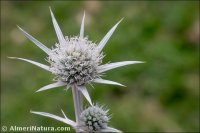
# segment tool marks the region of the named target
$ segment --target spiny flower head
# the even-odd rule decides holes
[[[76,84],[78,85],[82,85],[86,83],[90,83],[93,79],[100,77],[100,76],[98,72],[98,68],[99,64],[101,64],[103,56],[99,52],[96,46],[98,46],[96,44],[91,41],[89,41],[86,37],[84,38],[77,36],[73,37],[65,37],[65,45],[57,43],[56,48],[52,49],[52,53],[49,55],[48,60],[51,65],[50,68],[51,72],[56,75],[58,80],[65,82],[70,85]]]
[[[95,131],[99,131],[103,129],[106,129],[110,118],[109,117],[107,113],[108,113],[108,110],[102,109],[104,108],[97,105],[95,106],[91,106],[86,109],[81,113],[80,118],[81,122],[80,125],[81,129],[85,129],[83,130],[91,132]]]
[[[63,122],[71,126],[75,129],[76,129],[80,132],[121,132],[120,130],[113,128],[109,126],[108,125],[109,119],[110,121],[110,116],[108,116],[108,110],[106,110],[103,106],[95,105],[96,106],[91,106],[82,111],[82,112],[80,115],[80,122],[78,123],[74,122],[74,121],[69,119],[61,109],[63,116],[64,114],[64,118],[62,117],[51,114],[50,113],[42,112],[31,111],[31,113],[47,117]]]
[[[117,27],[122,20],[122,19],[109,30],[108,32],[98,44],[93,43],[92,41],[88,40],[88,38],[84,36],[84,28],[85,12],[81,24],[80,34],[78,36],[68,37],[64,37],[51,9],[50,10],[53,24],[58,40],[58,42],[52,50],[48,48],[43,44],[37,40],[21,28],[18,25],[18,27],[27,38],[31,40],[31,41],[48,55],[47,59],[50,64],[50,66],[45,65],[34,61],[22,58],[11,57],[9,58],[22,60],[31,63],[56,75],[56,82],[45,86],[39,89],[37,92],[46,90],[62,86],[67,86],[67,89],[72,86],[76,86],[79,89],[89,102],[92,106],[92,103],[90,97],[86,88],[85,89],[85,84],[93,82],[93,83],[108,84],[123,86],[122,84],[113,81],[102,79],[100,76],[107,71],[120,67],[127,65],[133,64],[144,63],[140,61],[125,61],[105,64],[101,65],[103,56],[102,50]]]

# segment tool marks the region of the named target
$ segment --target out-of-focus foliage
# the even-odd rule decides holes
[[[86,13],[86,20],[85,31],[91,41],[98,43],[101,39],[114,24],[124,16],[124,19],[111,38],[104,49],[105,54],[104,63],[111,61],[113,62],[127,60],[139,60],[146,61],[146,63],[119,68],[108,72],[105,78],[117,81],[127,86],[127,88],[105,85],[94,85],[95,89],[88,87],[92,100],[101,103],[106,104],[112,114],[110,125],[118,129],[125,131],[158,131],[162,132],[179,131],[199,131],[199,62],[199,12],[199,1],[188,2],[178,1],[174,2],[170,1],[161,2],[129,1],[122,2],[118,1],[88,1],[84,2],[62,1],[46,1],[38,2],[26,1],[28,2],[1,1],[1,124],[8,126],[12,125],[23,126],[37,125],[38,126],[65,126],[65,124],[59,122],[48,118],[30,114],[29,110],[48,112],[53,114],[62,115],[60,109],[63,109],[70,119],[74,119],[73,104],[71,91],[65,92],[63,87],[39,93],[34,93],[37,89],[52,82],[53,76],[45,71],[27,63],[20,61],[7,59],[7,56],[14,56],[28,58],[43,63],[48,63],[44,60],[46,57],[45,53],[38,48],[27,39],[23,35],[17,28],[16,25],[20,26],[47,46],[52,47],[57,41],[50,16],[49,7],[50,5],[64,34],[70,36],[79,34],[80,25],[84,9]]]

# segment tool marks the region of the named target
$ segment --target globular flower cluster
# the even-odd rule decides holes
[[[82,112],[80,117],[81,123],[80,122],[81,129],[85,129],[83,130],[91,132],[95,131],[99,131],[103,129],[106,129],[110,118],[109,117],[107,113],[109,111],[105,111],[103,108],[96,105],[97,106],[93,106],[89,107]]]
[[[66,43],[65,45],[57,43],[56,48],[52,49],[52,53],[49,55],[48,60],[51,65],[50,68],[52,72],[52,73],[56,75],[56,79],[65,82],[69,85],[75,84],[80,85],[84,85],[82,84],[88,83],[99,76],[97,69],[98,65],[101,64],[103,56],[102,55],[98,50],[96,46],[98,46],[96,44],[88,40],[88,38],[83,38],[75,36],[76,37],[65,37]]]

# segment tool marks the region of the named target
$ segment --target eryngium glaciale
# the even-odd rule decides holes
[[[64,114],[64,118],[62,117],[51,114],[50,113],[42,112],[31,111],[31,113],[47,117],[60,121],[71,126],[75,129],[79,131],[80,132],[121,132],[120,130],[113,128],[109,126],[108,125],[109,119],[110,121],[110,117],[108,114],[108,110],[107,110],[102,106],[96,105],[94,106],[90,106],[81,112],[80,117],[80,123],[77,123],[72,120],[69,119],[61,109],[63,116]]]
[[[110,118],[109,118],[108,114],[108,110],[103,109],[103,107],[99,107],[98,105],[94,106],[91,106],[86,109],[81,113],[80,118],[80,124],[79,126],[86,131],[99,131],[103,129],[106,129]]]
[[[98,46],[96,44],[90,41],[86,37],[84,38],[77,36],[74,37],[65,37],[65,41],[66,43],[67,44],[63,45],[57,43],[55,48],[52,50],[52,54],[49,55],[48,60],[50,64],[51,64],[50,69],[57,77],[58,81],[66,82],[67,84],[71,85],[76,84],[78,85],[82,85],[86,83],[90,83],[92,80],[100,77],[100,75],[98,72],[98,66],[101,64],[103,56],[99,52],[96,46]]]
[[[40,42],[33,37],[21,28],[18,25],[18,27],[27,38],[31,40],[31,41],[48,55],[47,59],[50,64],[50,66],[45,65],[28,59],[13,57],[9,58],[22,60],[31,63],[56,75],[56,82],[45,86],[39,89],[37,92],[46,90],[62,86],[66,86],[66,90],[67,89],[72,86],[77,87],[83,94],[92,106],[92,103],[87,90],[85,87],[85,84],[93,82],[95,83],[108,84],[123,86],[122,84],[113,81],[102,79],[101,76],[103,73],[109,70],[123,66],[133,64],[144,63],[141,61],[125,61],[105,64],[101,65],[103,56],[102,50],[113,33],[119,24],[122,20],[122,19],[109,30],[108,32],[98,44],[93,43],[92,41],[88,40],[88,38],[84,36],[84,30],[85,12],[83,17],[79,36],[68,37],[64,37],[51,9],[50,10],[51,16],[54,28],[58,39],[58,43],[56,43],[54,48],[50,49]]]

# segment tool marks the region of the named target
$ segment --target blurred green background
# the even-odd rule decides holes
[[[69,118],[74,119],[73,104],[71,91],[65,92],[63,87],[39,93],[35,93],[39,88],[51,83],[54,76],[46,71],[27,63],[20,61],[7,59],[7,56],[12,56],[21,57],[34,60],[46,64],[48,63],[44,60],[46,54],[24,37],[22,33],[17,29],[16,25],[20,26],[25,30],[47,46],[52,47],[57,41],[50,16],[49,7],[50,5],[64,34],[68,36],[78,35],[81,21],[85,9],[86,15],[85,32],[93,42],[98,43],[112,26],[124,16],[124,19],[111,38],[104,49],[105,54],[104,63],[128,60],[139,60],[146,61],[146,63],[119,68],[108,72],[105,78],[122,83],[128,87],[126,88],[109,85],[94,84],[95,89],[87,86],[93,101],[107,105],[112,115],[110,125],[123,131],[130,132],[149,131],[153,132],[157,131],[162,132],[182,132],[184,131],[199,132],[199,36],[199,2],[179,1],[174,2],[166,1],[165,2],[129,1],[122,2],[118,1],[87,1],[83,2],[63,1],[45,1],[39,2],[26,1],[28,2],[1,1],[1,125],[11,126],[9,125],[26,126],[34,125],[41,126],[66,126],[65,124],[45,117],[30,114],[30,110],[47,112],[62,116],[60,109],[63,109]]]

